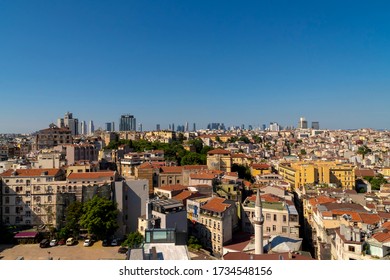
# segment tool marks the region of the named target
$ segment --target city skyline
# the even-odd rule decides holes
[[[106,122],[118,122],[123,113],[133,114],[145,130],[154,130],[159,123],[163,130],[171,124],[180,125],[196,123],[197,129],[206,128],[209,122],[223,123],[227,126],[246,124],[256,127],[275,122],[283,126],[297,126],[300,117],[305,117],[310,125],[312,121],[318,121],[322,129],[388,128],[390,114],[388,110],[390,84],[386,74],[390,72],[389,34],[390,28],[386,13],[390,4],[383,2],[369,5],[354,2],[322,1],[275,2],[249,1],[242,3],[231,1],[153,1],[117,1],[113,4],[102,1],[44,1],[39,4],[27,1],[14,1],[0,3],[0,31],[4,37],[0,49],[0,92],[2,107],[0,111],[0,133],[30,133],[47,127],[66,112],[72,112],[81,122],[93,120],[96,128],[104,126]]]

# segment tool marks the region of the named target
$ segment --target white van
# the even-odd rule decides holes
[[[66,245],[69,246],[70,246],[74,245],[75,241],[76,240],[72,237],[69,237],[66,241]]]

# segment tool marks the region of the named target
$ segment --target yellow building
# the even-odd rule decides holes
[[[230,151],[225,150],[221,149],[216,149],[209,151],[207,154],[207,165],[208,169],[213,170],[219,170],[227,172],[231,172],[232,162],[232,156],[230,152]]]
[[[262,175],[271,174],[272,172],[272,168],[269,164],[261,163],[252,163],[250,167],[251,175],[254,177],[258,176],[257,175],[261,176]]]
[[[355,185],[355,177],[354,166],[350,164],[342,164],[334,162],[325,162],[318,161],[314,162],[305,162],[283,163],[279,165],[279,174],[283,176],[288,183],[295,189],[308,184],[332,184],[345,189],[354,189]]]

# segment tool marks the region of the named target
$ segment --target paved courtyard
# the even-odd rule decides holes
[[[109,247],[103,247],[101,241],[98,241],[89,247],[83,247],[83,243],[81,240],[77,245],[71,246],[65,246],[67,245],[44,248],[40,248],[38,244],[10,245],[4,245],[0,244],[0,260],[14,260],[21,256],[23,256],[25,260],[47,260],[50,256],[55,260],[97,260],[102,259],[125,260],[125,254],[118,253],[119,246]]]

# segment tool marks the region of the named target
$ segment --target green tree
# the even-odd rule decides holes
[[[93,198],[85,203],[83,207],[83,214],[80,219],[80,227],[87,229],[90,234],[95,234],[98,238],[102,239],[108,235],[113,235],[118,227],[117,218],[118,212],[116,204],[109,200],[98,196],[94,196]]]
[[[142,243],[144,242],[144,238],[137,230],[136,232],[132,232],[129,234],[128,235],[126,239],[121,245],[121,246],[126,247],[135,248],[139,248]]]
[[[191,235],[189,238],[188,243],[188,247],[195,250],[198,250],[202,248],[202,246],[196,237],[195,237]]]
[[[75,201],[69,205],[66,209],[65,222],[66,222],[65,226],[59,233],[62,239],[63,238],[67,237],[71,232],[75,237],[79,235],[80,230],[80,226],[79,222],[81,217],[83,214],[83,207],[82,203],[78,201]]]
[[[240,179],[245,179],[245,180],[253,182],[253,178],[250,171],[250,168],[246,166],[238,164],[233,164],[231,170],[233,172],[237,172]]]
[[[306,155],[307,153],[305,149],[301,149],[300,152],[301,155]]]
[[[357,155],[358,154],[362,155],[363,159],[365,158],[365,154],[366,156],[367,154],[372,152],[371,149],[370,149],[365,145],[363,145],[359,147],[357,151]]]
[[[204,158],[201,154],[196,153],[192,152],[188,152],[181,160],[181,165],[192,165],[205,164],[206,162]]]
[[[192,139],[194,140],[189,140],[188,143],[189,144],[194,146],[196,151],[196,153],[201,153],[201,152],[203,148],[203,141],[199,139]]]

